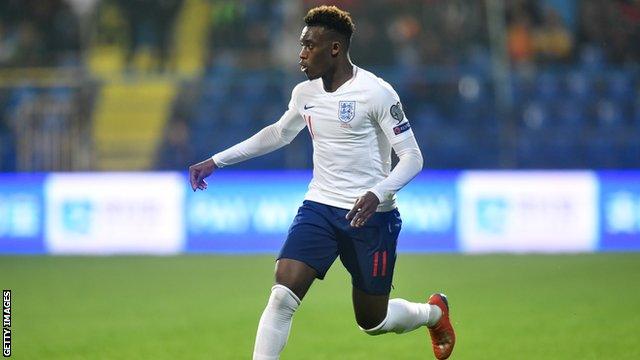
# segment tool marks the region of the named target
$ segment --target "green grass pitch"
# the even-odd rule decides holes
[[[13,357],[17,359],[250,359],[257,322],[268,297],[274,264],[271,256],[211,256],[140,257],[0,257],[0,286],[12,289],[12,314]],[[431,292],[442,291],[448,294],[459,341],[451,359],[640,359],[640,254],[538,255],[416,255],[400,254],[391,296],[423,301]],[[292,331],[282,359],[433,359],[425,328],[403,335],[390,334],[374,337],[363,334],[355,325],[350,300],[350,281],[338,260],[324,280],[315,283],[295,316]]]

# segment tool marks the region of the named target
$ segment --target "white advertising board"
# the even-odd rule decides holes
[[[127,173],[94,173],[92,174],[54,174],[48,177],[45,186],[47,216],[45,230],[45,241],[48,251],[55,254],[105,254],[124,253],[173,254],[181,251],[185,240],[184,217],[184,194],[186,187],[183,176],[176,173],[139,174]]]
[[[467,252],[571,252],[594,251],[597,244],[598,232],[598,188],[596,174],[589,172],[542,172],[529,171],[525,172],[465,172],[458,183],[459,205],[458,231],[461,250]]]

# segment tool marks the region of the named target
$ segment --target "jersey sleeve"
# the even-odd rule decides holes
[[[419,147],[414,136],[393,145],[394,150],[398,156],[399,161],[391,172],[388,177],[369,190],[376,195],[381,202],[392,198],[394,194],[402,188],[418,174],[423,169],[423,158]]]
[[[377,92],[374,96],[374,108],[373,115],[379,125],[391,144],[394,145],[398,143],[414,136],[409,122],[404,113],[403,108],[398,95],[388,84],[384,85]]]
[[[275,125],[282,134],[284,138],[288,140],[287,143],[291,142],[295,136],[307,125],[298,109],[299,96],[300,90],[300,83],[292,91],[291,97],[288,108]]]

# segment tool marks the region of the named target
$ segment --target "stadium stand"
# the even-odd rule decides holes
[[[240,141],[278,118],[286,107],[293,85],[304,78],[297,70],[297,40],[303,11],[318,2],[170,0],[156,6],[173,9],[170,17],[145,2],[100,1],[91,11],[77,12],[72,1],[41,0],[36,2],[7,1],[0,6],[0,68],[9,72],[19,68],[77,69],[84,83],[70,88],[64,85],[64,76],[42,80],[41,74],[32,70],[25,78],[38,86],[24,85],[11,76],[0,76],[0,170],[149,169],[181,169],[206,155]],[[359,66],[370,69],[395,86],[425,154],[428,168],[445,169],[468,168],[640,168],[640,50],[640,24],[638,6],[625,1],[507,1],[504,15],[510,102],[501,104],[492,60],[493,52],[483,2],[464,0],[441,2],[405,2],[349,0],[336,2],[351,10],[358,22],[351,57]],[[52,163],[44,154],[21,144],[24,126],[32,126],[50,134],[79,122],[90,140],[81,145],[85,160]],[[309,168],[312,144],[304,132],[288,148],[241,165],[237,168]],[[120,144],[147,115],[153,125],[139,130],[156,139],[148,142],[130,136],[130,145],[110,147],[145,156],[116,156],[100,166],[105,143]],[[112,90],[125,85],[134,89],[161,83],[161,90],[146,91],[159,96],[139,104],[139,110],[126,112],[132,92]],[[34,10],[43,3],[54,18],[71,17],[73,26],[67,29]],[[166,22],[170,35],[153,34],[156,21]],[[87,23],[95,36],[87,40],[81,30]],[[22,109],[38,107],[36,121]],[[63,151],[64,146],[54,143],[48,152]],[[104,142],[111,134],[123,139]],[[127,27],[132,15],[139,19]]]

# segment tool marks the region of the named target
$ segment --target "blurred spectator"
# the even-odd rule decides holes
[[[165,72],[171,64],[171,58],[172,36],[176,17],[182,4],[182,0],[118,0],[126,22],[128,27],[128,38],[125,59],[126,65],[128,70],[132,70],[135,57],[140,49],[145,46],[151,48],[152,56],[156,59],[155,66],[156,71]]]
[[[353,12],[357,29],[352,54],[362,66],[405,66],[438,65],[455,66],[475,61],[470,55],[482,53],[488,49],[485,2],[470,0],[426,1],[394,0],[337,0],[333,1],[307,0],[295,5],[281,0],[201,0],[211,2],[211,16],[208,64],[228,64],[233,67],[266,68],[280,61],[283,56],[272,51],[283,38],[282,28],[291,33],[293,17],[298,18],[298,31],[302,24],[301,18],[306,10],[321,3],[335,4]],[[560,1],[507,0],[505,4],[508,29],[508,49],[514,63],[552,64],[570,62],[574,53],[581,54],[587,49],[601,51],[610,63],[632,63],[640,61],[640,22],[640,0],[601,0],[577,1],[566,6]],[[0,66],[59,66],[65,64],[79,64],[80,45],[79,14],[90,14],[93,5],[83,5],[82,0],[2,0],[0,4]],[[125,27],[126,44],[125,59],[129,67],[140,49],[146,46],[150,49],[158,71],[171,67],[174,24],[184,0],[104,0],[103,4],[117,4],[120,10],[115,19],[108,20],[112,26]],[[121,36],[102,32],[123,31],[99,27],[98,38]],[[289,14],[294,7],[299,12],[295,17]],[[71,6],[83,9],[74,12]],[[369,51],[373,48],[385,50]]]
[[[579,40],[580,46],[590,46],[602,49],[609,62],[616,63],[638,63],[640,59],[640,17],[640,2],[636,0],[592,0],[580,2],[579,15],[580,21]]]
[[[26,67],[60,66],[69,63],[78,63],[80,47],[78,23],[78,19],[71,10],[69,4],[61,0],[5,0],[0,2],[0,66],[8,67],[17,66]]]
[[[483,3],[478,1],[472,2],[465,0],[458,0],[454,1],[440,2],[444,5],[443,13],[439,14],[443,21],[444,36],[442,40],[446,50],[446,58],[444,64],[453,65],[465,64],[470,60],[468,57],[473,48],[479,46],[484,47],[488,47],[485,11]],[[434,27],[431,31],[438,33],[438,29]]]
[[[15,151],[14,138],[9,124],[7,112],[0,111],[0,171],[15,171]],[[8,105],[9,91],[2,89],[4,90],[0,90],[0,110],[4,109]]]
[[[193,160],[193,144],[190,143],[189,130],[187,122],[183,119],[178,119],[169,123],[166,132],[165,140],[162,145],[157,166],[160,170],[180,169]]]
[[[269,68],[278,59],[273,59],[270,55],[271,38],[280,35],[279,28],[283,26],[282,17],[282,12],[278,11],[279,6],[278,2],[270,0],[246,0],[240,1],[218,0],[212,2],[211,24],[209,38],[210,43],[207,61],[209,66],[230,66],[249,69],[262,68]]]
[[[363,66],[392,66],[395,62],[397,57],[397,53],[393,43],[392,34],[389,30],[389,27],[396,17],[399,9],[395,8],[391,9],[388,1],[375,0],[366,2],[363,6],[362,1],[351,1],[344,5],[352,14],[355,23],[356,29],[353,35],[354,39],[350,46],[350,53],[355,62]],[[309,9],[313,5],[311,3],[305,10]]]
[[[418,45],[419,37],[422,31],[420,24],[416,18],[410,14],[403,14],[394,19],[387,29],[389,38],[393,41],[395,47],[394,52],[396,56],[396,64],[405,67],[414,67],[420,64],[420,60],[418,50]]]
[[[560,16],[553,8],[547,8],[543,22],[537,31],[535,31],[534,39],[536,55],[536,59],[541,62],[548,63],[560,63],[565,62],[571,57],[573,42],[572,35],[564,25]]]
[[[516,63],[530,63],[534,58],[534,46],[532,26],[530,18],[525,13],[518,13],[515,16],[511,24],[509,25],[507,38],[508,43],[507,46],[511,60]]]
[[[626,52],[628,57],[627,60],[637,63],[640,59],[640,47],[636,45],[640,44],[640,1],[636,0],[627,0],[625,1],[618,1],[618,12],[620,15],[624,29],[622,34],[625,40]]]

